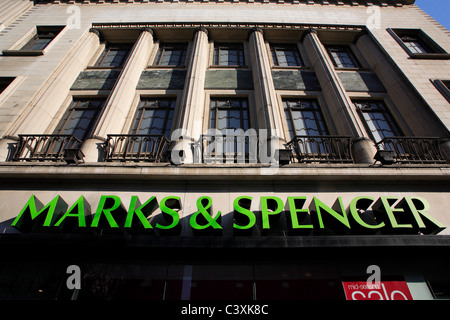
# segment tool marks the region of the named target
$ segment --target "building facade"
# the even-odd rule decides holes
[[[450,239],[448,206],[450,146],[450,33],[420,9],[410,0],[152,1],[148,0],[22,1],[3,1],[0,28],[0,200],[0,244],[3,258],[0,262],[0,299],[145,299],[168,300],[222,299],[267,300],[335,299],[439,299],[450,298],[449,251]],[[67,267],[79,268],[81,286],[69,287]],[[372,288],[365,285],[370,274],[379,280]]]

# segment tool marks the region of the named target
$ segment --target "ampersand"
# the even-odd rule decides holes
[[[205,196],[197,199],[197,207],[198,211],[193,214],[190,219],[190,224],[194,229],[201,230],[211,227],[215,229],[222,229],[222,228],[218,221],[219,221],[221,216],[221,212],[219,210],[214,218],[213,218],[208,210],[212,207],[212,200],[209,196]],[[206,223],[198,224],[199,215],[200,215],[200,219]]]

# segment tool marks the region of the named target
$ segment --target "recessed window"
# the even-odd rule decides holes
[[[131,134],[148,135],[164,135],[169,138],[175,106],[175,99],[162,99],[149,98],[145,99],[141,99],[138,108],[133,125],[131,130]]]
[[[36,26],[36,34],[19,50],[44,50],[50,43],[59,33],[64,27],[60,26]]]
[[[66,135],[72,135],[81,141],[90,136],[95,128],[98,118],[105,104],[105,99],[97,98],[88,99],[80,98],[81,99],[74,98],[60,123],[57,128],[55,134]]]
[[[160,43],[159,47],[159,51],[155,61],[154,65],[161,66],[184,66],[186,57],[187,48],[187,44],[183,43]]]
[[[0,77],[0,94],[13,82],[15,78],[13,77]]]
[[[293,44],[271,44],[271,50],[274,66],[288,67],[289,66],[304,66],[303,62],[302,60],[297,46]]]
[[[114,44],[108,43],[105,47],[105,49],[100,57],[94,66],[103,67],[122,67],[125,62],[128,56],[132,46],[132,44]]]
[[[400,136],[402,136],[401,130],[393,119],[391,115],[383,101],[373,100],[359,100],[354,102],[355,106],[359,112],[361,117],[365,124],[368,133],[374,141],[378,143],[385,138]]]
[[[426,34],[422,30],[418,29],[388,29],[388,31],[401,46],[411,57],[415,58],[438,59],[450,59],[450,55]]]
[[[354,54],[349,46],[327,46],[327,49],[335,67],[338,68],[359,68],[360,66]]]
[[[219,99],[211,99],[210,128],[215,129],[221,130],[232,129],[243,129],[244,131],[248,130],[250,125],[249,122],[248,101],[245,99],[232,99],[223,98]]]
[[[283,102],[283,106],[287,123],[290,136],[291,139],[297,136],[323,136],[328,134],[317,100],[313,99],[285,99]]]
[[[245,66],[243,43],[223,43],[225,44],[216,43],[214,47],[214,66]]]
[[[450,104],[450,80],[443,80],[437,79],[435,80],[431,80],[434,85],[447,100]]]

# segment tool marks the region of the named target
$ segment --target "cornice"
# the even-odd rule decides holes
[[[38,4],[67,4],[71,5],[76,4],[93,4],[97,5],[108,4],[131,4],[166,3],[229,3],[268,3],[293,4],[316,5],[357,6],[379,6],[384,7],[391,6],[400,7],[404,5],[410,5],[414,4],[415,0],[33,0]]]
[[[235,28],[254,30],[261,30],[276,29],[305,31],[310,30],[321,31],[319,30],[334,31],[349,31],[360,32],[366,30],[365,26],[351,25],[334,25],[302,24],[274,23],[246,23],[214,22],[204,22],[200,23],[194,22],[156,22],[154,23],[93,23],[92,27],[99,30],[104,29],[139,29],[146,28],[157,29],[161,28],[165,29],[176,28],[186,28],[199,29],[206,28],[237,29]]]

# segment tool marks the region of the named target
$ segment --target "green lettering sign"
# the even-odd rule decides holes
[[[91,213],[90,211],[91,209],[89,204],[82,195],[78,199],[56,223],[54,226],[59,227],[65,229],[82,228],[86,228],[86,217],[90,217]],[[76,218],[77,223],[72,222]],[[69,222],[65,220],[71,220]]]
[[[235,199],[233,203],[234,213],[234,218],[235,222],[233,222],[233,228],[240,230],[244,230],[251,229],[255,225],[256,221],[256,217],[253,212],[249,210],[251,205],[252,197],[242,196]],[[245,219],[249,220],[246,225],[237,224],[236,222],[244,222]],[[243,219],[242,216],[247,217]]]
[[[168,225],[162,225],[158,223],[156,225],[157,228],[165,230],[169,230],[174,228],[178,226],[180,219],[178,212],[173,209],[181,209],[181,198],[179,197],[174,196],[170,197],[167,197],[163,199],[162,200],[160,206],[164,218],[168,217],[172,220],[170,224]]]
[[[290,224],[292,229],[312,229],[315,227],[311,224],[299,224],[299,216],[302,221],[306,219],[306,217],[310,215],[309,214],[308,209],[303,209],[302,207],[303,205],[306,201],[306,197],[295,197],[289,196],[288,199],[289,208]]]
[[[314,215],[314,216],[318,222],[320,229],[324,229],[325,225],[324,221],[328,222],[327,223],[327,228],[334,229],[332,228],[336,226],[338,229],[342,225],[348,229],[352,229],[351,228],[341,197],[338,197],[332,208],[329,207],[316,197],[314,196],[310,206],[310,213]],[[336,221],[340,221],[340,225],[336,225]],[[333,217],[333,219],[329,219],[328,216]],[[326,212],[329,215],[325,215]]]
[[[351,217],[362,227],[368,229],[379,229],[385,226],[385,222],[380,222],[379,224],[375,225],[370,224],[365,222],[361,217],[359,211],[359,210],[366,211],[371,206],[374,201],[374,198],[361,196],[362,197],[357,197],[355,198],[350,202],[349,209]]]
[[[119,228],[119,226],[115,219],[114,220],[113,214],[121,215],[124,211],[121,203],[121,199],[117,196],[110,195],[108,196],[101,196],[97,209],[92,222],[91,227],[96,228],[100,227],[101,228],[105,228],[109,226],[111,228]]]
[[[262,224],[263,230],[266,229],[266,230],[270,229],[271,224],[270,217],[274,217],[279,218],[279,214],[283,211],[284,205],[283,201],[280,199],[281,198],[268,196],[269,197],[261,197],[261,204]]]
[[[42,225],[44,227],[51,227],[58,217],[66,211],[68,206],[58,194],[51,202],[44,206],[33,194],[28,201],[25,206],[16,218],[11,225],[20,231],[26,232],[32,230],[34,224],[38,225]],[[45,219],[43,218],[45,215]]]

